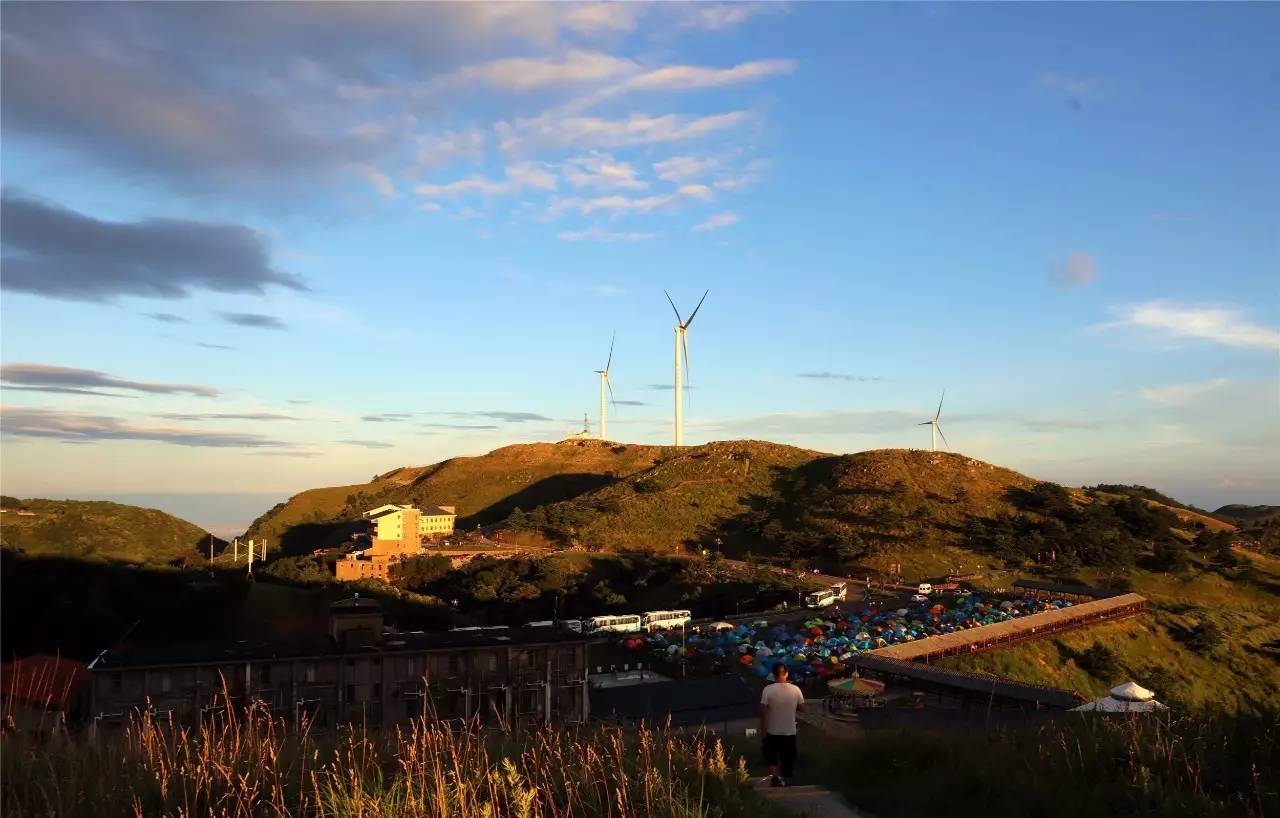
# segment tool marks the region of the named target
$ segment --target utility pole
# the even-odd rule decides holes
[[[254,540],[249,540],[248,563],[248,574],[252,576],[252,568],[254,556]]]
[[[209,560],[210,566],[212,566],[214,554],[213,553],[213,536],[210,532],[209,537]]]
[[[238,537],[233,539],[233,563],[238,565]]]

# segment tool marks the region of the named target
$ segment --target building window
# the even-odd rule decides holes
[[[262,665],[258,667],[258,680],[260,684],[269,684],[271,681],[271,665]]]
[[[307,683],[314,683],[316,680],[316,667],[314,663],[306,665],[304,669],[304,681]]]
[[[350,704],[356,700],[355,691],[355,687],[352,683],[345,686],[345,701]]]
[[[381,700],[382,694],[382,688],[381,683],[373,683],[373,698],[376,700]]]
[[[122,691],[122,674],[118,673],[112,673],[110,679],[110,691],[117,694]]]
[[[170,673],[166,672],[160,674],[159,679],[159,688],[161,693],[170,693],[172,686],[172,678]]]

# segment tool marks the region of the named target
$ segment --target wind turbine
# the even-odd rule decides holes
[[[616,330],[611,341],[610,349],[605,369],[595,371],[600,377],[599,413],[600,411],[599,439],[603,440],[607,438],[606,388],[610,399],[614,404],[616,409],[616,402],[613,398],[610,375],[610,368],[616,335]]]
[[[710,290],[705,291],[703,296],[687,320],[682,319],[679,312],[669,294],[663,290],[676,315],[678,323],[675,329],[675,360],[674,383],[675,416],[674,423],[674,445],[678,447],[683,445],[683,413],[682,356],[686,377],[688,368],[688,353],[686,333]]]
[[[942,437],[944,444],[949,450],[949,444],[941,430],[939,421],[942,404],[945,397],[945,389],[944,389],[936,412],[934,418],[917,425],[927,425],[931,427],[931,451],[936,451],[936,440],[938,436]]]

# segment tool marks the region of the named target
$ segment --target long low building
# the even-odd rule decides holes
[[[1121,619],[1141,614],[1146,610],[1146,598],[1130,593],[1020,617],[997,623],[888,646],[871,651],[869,655],[881,656],[894,659],[924,661],[956,655],[965,655],[1005,647],[1018,642],[1041,638],[1047,635],[1091,626],[1103,621]]]
[[[1047,708],[1063,710],[1082,704],[1084,699],[1071,691],[1000,677],[938,667],[922,663],[888,657],[871,652],[859,655],[852,660],[859,674],[891,682],[905,683],[915,690],[936,695],[941,699],[959,703],[964,707],[978,706],[991,707],[1019,707],[1031,709]]]
[[[394,725],[424,714],[446,719],[478,719],[494,723],[583,723],[588,718],[586,639],[551,627],[439,633],[387,631],[379,603],[358,597],[333,604],[329,638],[309,640],[190,643],[105,650],[88,667],[92,679],[90,714],[96,727],[124,724],[133,712],[149,709],[155,715],[190,723],[222,709],[259,703],[294,724],[308,723],[320,729],[342,722],[360,721],[372,725]]]

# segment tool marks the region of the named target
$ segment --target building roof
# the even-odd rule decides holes
[[[686,726],[755,717],[759,711],[759,695],[739,674],[726,674],[617,687],[593,688],[589,692],[591,718],[603,720],[619,720],[633,723],[643,721],[656,726],[669,722],[674,726]]]
[[[421,511],[422,516],[457,516],[456,511],[450,511],[438,506],[429,506],[423,508]]]
[[[84,663],[58,656],[37,654],[4,663],[0,668],[0,687],[6,702],[17,701],[38,704],[46,707],[62,709],[84,689],[89,677]]]
[[[105,651],[90,663],[88,669],[95,672],[147,667],[226,664],[289,659],[371,656],[412,652],[454,650],[587,642],[584,637],[572,632],[543,628],[512,628],[499,633],[491,631],[465,632],[403,632],[387,634],[381,643],[361,649],[343,649],[328,638],[284,640],[251,640],[126,646]]]
[[[1081,699],[1075,692],[1006,678],[974,673],[864,653],[855,656],[851,661],[859,669],[888,674],[921,682],[977,693],[1030,702],[1037,702],[1061,708],[1069,708],[1079,704]]]
[[[1056,593],[1086,596],[1102,599],[1118,596],[1121,592],[1103,588],[1070,584],[1063,584],[1024,579],[1020,579],[1013,582],[1013,587]]]

